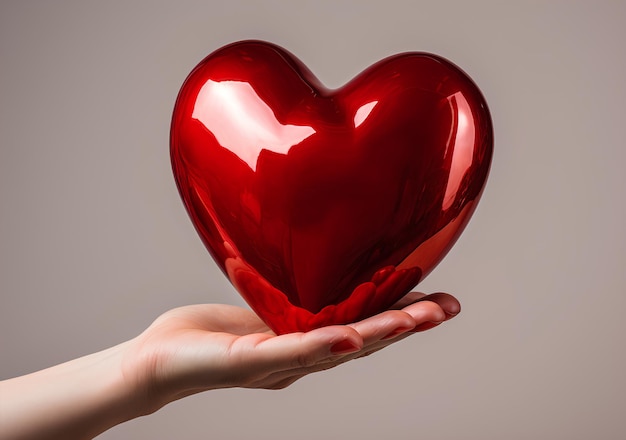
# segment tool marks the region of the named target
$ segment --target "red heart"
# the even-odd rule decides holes
[[[231,44],[207,56],[188,76],[176,101],[171,128],[171,157],[178,188],[193,223],[213,257],[252,308],[277,333],[308,330],[325,325],[352,322],[387,309],[426,276],[451,248],[473,213],[488,175],[493,145],[492,125],[486,102],[470,78],[447,60],[427,53],[405,53],[382,60],[339,89],[327,90],[299,60],[280,47],[257,40]]]

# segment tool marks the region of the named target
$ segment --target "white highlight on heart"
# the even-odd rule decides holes
[[[292,146],[296,145],[316,132],[311,126],[284,125],[279,122],[272,110],[257,94],[249,83],[238,81],[224,81],[218,82],[209,80],[202,86],[195,103],[192,116],[203,124],[216,138],[220,145],[233,152],[249,165],[252,170],[256,171],[258,157],[263,149],[279,153],[286,154]]]
[[[378,103],[378,100],[363,104],[356,112],[354,118],[354,127],[356,128],[360,126],[367,118],[373,109]]]

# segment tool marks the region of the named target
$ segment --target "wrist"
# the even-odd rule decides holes
[[[191,394],[198,392],[193,383],[189,383],[187,369],[191,363],[180,359],[180,346],[167,341],[157,332],[155,338],[155,331],[147,331],[124,344],[121,366],[121,374],[127,391],[132,391],[134,406],[134,417],[152,414],[169,403]]]
[[[152,414],[172,400],[167,397],[166,387],[158,373],[161,362],[155,352],[145,340],[140,336],[121,345],[120,377],[129,403],[128,413],[134,418],[141,416]]]
[[[11,397],[2,404],[0,410],[2,417],[2,433],[9,438],[35,438],[39,439],[52,438],[69,438],[74,439],[91,438],[116,425],[145,413],[144,401],[133,385],[124,375],[123,364],[131,344],[124,343],[117,346],[37,372],[5,381],[0,384],[0,393]]]

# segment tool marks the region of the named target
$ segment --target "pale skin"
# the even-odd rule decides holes
[[[350,360],[371,354],[410,335],[433,327],[459,313],[460,305],[454,297],[443,293],[429,294],[411,293],[389,310],[354,324],[329,326],[303,333],[295,333],[277,336],[250,310],[226,305],[193,305],[172,310],[158,317],[151,326],[135,338],[111,348],[34,373],[0,382],[0,439],[90,439],[118,424],[140,416],[151,414],[167,404],[186,396],[209,390],[232,387],[283,389],[307,374],[332,368]]]

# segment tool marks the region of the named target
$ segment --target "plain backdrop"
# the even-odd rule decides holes
[[[243,304],[201,244],[181,204],[170,170],[168,138],[171,113],[178,90],[189,71],[206,55],[226,43],[249,38],[270,40],[297,54],[327,86],[338,87],[378,59],[407,50],[430,51],[448,58],[468,72],[486,95],[494,120],[496,143],[490,179],[476,214],[454,249],[418,289],[453,292],[463,303],[462,316],[436,329],[412,337],[378,354],[302,380],[284,391],[220,390],[188,398],[102,434],[101,439],[413,439],[625,439],[624,412],[626,405],[626,269],[626,149],[624,132],[626,112],[626,2],[526,1],[522,2],[274,1],[13,1],[0,2],[0,379],[23,374],[117,344],[138,334],[161,313],[175,306],[206,302]]]

